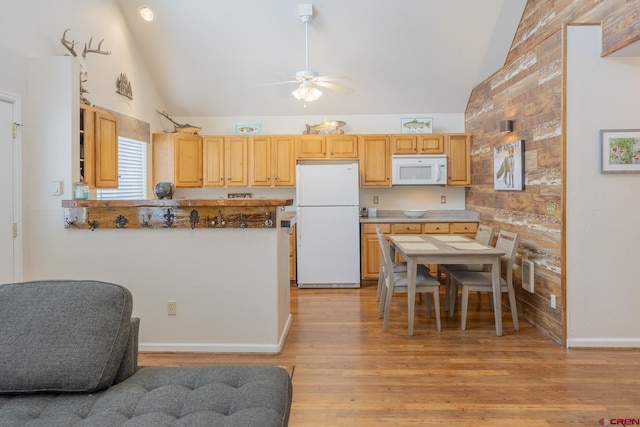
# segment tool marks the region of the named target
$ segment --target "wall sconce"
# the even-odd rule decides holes
[[[500,133],[505,133],[512,132],[513,130],[513,123],[515,123],[511,120],[502,120],[499,125]]]

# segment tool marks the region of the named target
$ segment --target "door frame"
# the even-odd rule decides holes
[[[17,225],[17,235],[14,239],[14,281],[19,282],[23,280],[23,262],[24,222],[22,206],[22,133],[21,106],[21,97],[17,95],[0,90],[0,101],[11,103],[12,107],[13,122],[18,125],[16,135],[13,141],[13,212],[14,221]]]

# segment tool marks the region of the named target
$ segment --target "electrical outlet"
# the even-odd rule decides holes
[[[446,196],[442,195],[441,198],[441,204],[446,204]]]
[[[550,302],[551,308],[556,309],[556,296],[553,294],[551,294],[550,298]]]
[[[177,314],[177,302],[175,301],[169,300],[171,301],[167,301],[167,315],[172,316],[176,316]]]
[[[373,204],[378,204],[379,202],[379,196],[375,195],[373,197]]]

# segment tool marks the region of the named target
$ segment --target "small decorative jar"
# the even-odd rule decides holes
[[[73,199],[78,200],[85,200],[89,198],[89,185],[86,183],[82,182],[78,182],[73,184]]]

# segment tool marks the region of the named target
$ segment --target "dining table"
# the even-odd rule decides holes
[[[413,335],[417,265],[422,264],[481,264],[490,267],[491,272],[496,336],[502,336],[502,317],[500,279],[501,256],[506,255],[504,251],[491,246],[483,245],[465,236],[449,234],[393,234],[388,236],[392,253],[397,252],[407,261],[408,297],[408,335]]]

